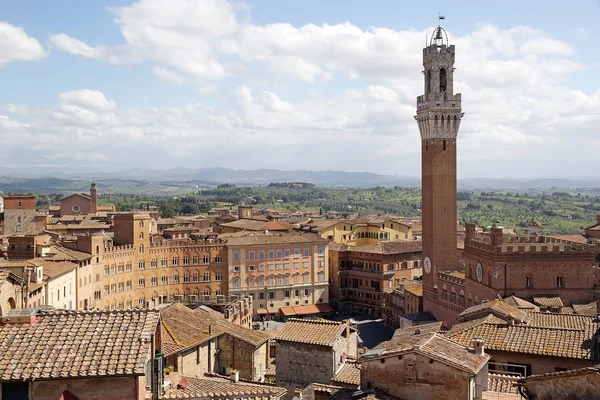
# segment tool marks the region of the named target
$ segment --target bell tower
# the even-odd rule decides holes
[[[449,45],[446,31],[439,25],[434,31],[429,44],[423,50],[424,95],[418,96],[416,118],[420,130],[422,151],[422,218],[424,310],[432,312],[434,298],[438,297],[435,288],[437,271],[449,271],[457,269],[457,200],[456,172],[457,168],[456,147],[456,139],[463,114],[461,108],[461,95],[453,92],[453,79],[455,56],[455,45]]]

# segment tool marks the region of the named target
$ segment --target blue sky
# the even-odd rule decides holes
[[[600,57],[592,39],[599,36],[600,1],[463,1],[437,5],[438,9],[394,1],[283,1],[229,2],[225,0],[57,1],[5,0],[0,18],[0,125],[0,163],[14,168],[35,166],[40,168],[108,170],[142,167],[210,167],[302,169],[333,169],[417,176],[420,171],[418,130],[412,119],[415,98],[422,93],[420,50],[440,11],[447,18],[443,23],[457,47],[456,87],[463,93],[465,117],[459,136],[459,177],[576,176],[597,176],[596,155],[600,147],[596,126],[600,120]]]

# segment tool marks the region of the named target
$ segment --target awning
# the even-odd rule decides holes
[[[327,313],[332,312],[334,311],[330,305],[326,303],[320,303],[316,305],[320,313]]]
[[[294,307],[290,307],[283,307],[279,309],[279,311],[283,317],[284,316],[287,317],[292,316],[297,314],[294,309]]]
[[[268,310],[264,308],[261,308],[257,309],[256,313],[259,315],[264,315],[269,314]]]
[[[269,314],[277,314],[279,311],[279,309],[277,308],[268,308],[267,310]]]
[[[293,307],[297,315],[307,315],[316,314],[320,312],[316,306],[314,305],[304,305],[302,306],[297,306]]]

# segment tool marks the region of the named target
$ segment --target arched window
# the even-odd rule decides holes
[[[436,114],[434,117],[434,126],[437,127],[438,127],[438,117]]]
[[[235,288],[239,288],[240,286],[240,281],[239,277],[235,277],[233,280],[233,285]]]
[[[557,288],[563,288],[564,286],[564,276],[562,275],[558,275],[556,278],[556,282]]]
[[[525,278],[526,289],[527,288],[533,288],[533,280],[531,275],[527,275]]]
[[[440,80],[439,78],[440,86],[440,93],[442,93],[446,91],[447,81],[447,73],[445,68],[441,68],[440,71]]]
[[[144,252],[144,245],[142,245],[144,244],[140,245],[139,250],[140,254],[143,254]]]

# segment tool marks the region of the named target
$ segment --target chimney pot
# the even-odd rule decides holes
[[[476,338],[472,340],[472,346],[474,350],[475,354],[480,355],[484,355],[484,342],[482,339]]]

